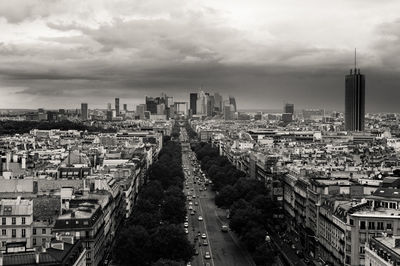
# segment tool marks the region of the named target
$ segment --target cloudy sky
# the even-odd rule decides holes
[[[0,108],[78,108],[81,102],[88,102],[91,108],[105,108],[107,102],[112,102],[114,97],[118,97],[131,108],[144,101],[144,95],[156,96],[163,91],[179,100],[188,100],[189,92],[196,91],[202,86],[211,92],[219,92],[224,95],[234,95],[237,99],[238,107],[243,109],[254,108],[268,109],[279,108],[286,102],[293,102],[297,108],[311,107],[344,110],[344,76],[354,64],[354,48],[357,47],[358,63],[367,80],[367,112],[391,112],[400,111],[398,103],[400,96],[400,1],[396,0],[278,0],[93,0],[16,0],[0,2]]]

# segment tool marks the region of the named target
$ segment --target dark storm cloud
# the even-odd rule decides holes
[[[344,76],[353,65],[353,38],[358,39],[350,25],[340,20],[345,16],[365,16],[376,10],[376,2],[365,1],[362,9],[353,14],[350,8],[341,7],[334,10],[335,4],[330,2],[329,8],[338,13],[333,18],[319,12],[318,5],[309,5],[311,10],[299,8],[283,12],[281,20],[258,24],[252,20],[253,13],[247,13],[246,9],[237,8],[237,12],[230,18],[229,12],[234,12],[235,4],[225,6],[231,11],[221,10],[215,2],[215,8],[193,4],[186,6],[187,1],[174,0],[173,6],[161,1],[117,1],[114,5],[107,1],[93,0],[87,2],[59,0],[48,6],[32,5],[30,0],[25,0],[26,4],[17,12],[13,4],[0,12],[9,22],[18,23],[26,28],[26,39],[16,37],[17,28],[8,29],[8,41],[0,42],[0,83],[2,87],[17,88],[13,95],[54,103],[73,104],[83,100],[103,106],[107,99],[117,96],[143,100],[144,95],[156,95],[164,91],[184,100],[188,100],[188,93],[202,86],[211,91],[235,95],[241,108],[280,108],[285,101],[292,101],[299,107],[321,107],[343,110]],[[367,75],[367,108],[371,111],[397,111],[395,100],[400,94],[397,88],[400,81],[399,74],[400,20],[377,20],[381,22],[368,25],[374,33],[374,38],[364,37],[367,43],[359,54],[362,71]],[[260,11],[268,12],[269,5],[259,1],[260,14],[253,10],[256,19],[272,18],[282,10],[277,9],[276,14],[265,14]],[[94,2],[100,11],[89,9]],[[76,6],[79,11],[66,14]],[[311,19],[324,21],[320,26]],[[300,20],[291,20],[298,15]],[[37,34],[32,33],[37,26]],[[68,10],[63,14],[62,7]],[[52,18],[53,13],[58,15]]]

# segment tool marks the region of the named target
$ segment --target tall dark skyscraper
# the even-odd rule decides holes
[[[365,75],[360,74],[360,69],[355,68],[354,71],[350,69],[350,74],[345,76],[345,130],[350,131],[364,131],[365,109]]]
[[[115,106],[116,116],[119,116],[120,114],[120,100],[119,98],[115,98]]]
[[[294,104],[286,103],[284,107],[284,113],[289,113],[293,115],[294,113]]]
[[[147,97],[147,95],[145,99],[147,110],[148,111],[152,114],[157,114],[157,103],[156,99],[152,97]]]
[[[84,121],[88,120],[88,104],[86,103],[81,103],[81,119]]]
[[[198,94],[196,93],[190,93],[190,109],[192,110],[192,114],[197,114],[197,102]]]

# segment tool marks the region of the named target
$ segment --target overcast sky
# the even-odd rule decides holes
[[[268,109],[281,108],[285,102],[293,102],[297,108],[322,108],[344,110],[344,77],[354,65],[354,48],[357,47],[358,65],[366,76],[366,107],[368,112],[398,112],[400,95],[400,1],[396,0],[278,0],[198,0],[15,0],[0,2],[0,108],[78,108],[81,102],[89,102],[89,108],[105,108],[107,103],[118,97],[132,109],[137,103],[143,103],[145,95],[155,96],[165,92],[179,100],[189,101],[189,92],[196,91],[202,86],[211,92],[219,92],[224,96],[235,95],[239,109],[257,108]]]

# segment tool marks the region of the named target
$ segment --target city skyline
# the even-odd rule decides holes
[[[165,91],[180,101],[179,94],[189,94],[194,88],[205,87],[210,91],[225,94],[234,94],[243,109],[280,109],[284,102],[294,102],[298,108],[320,108],[344,110],[344,86],[343,77],[352,66],[354,47],[359,51],[359,64],[368,79],[366,102],[366,112],[398,112],[396,100],[400,93],[397,88],[400,83],[397,53],[399,30],[399,2],[387,0],[384,4],[374,1],[336,1],[326,6],[315,0],[296,5],[294,1],[284,1],[280,3],[265,3],[261,1],[253,1],[243,4],[232,4],[225,1],[182,1],[174,0],[172,4],[159,1],[109,3],[93,0],[85,3],[64,1],[45,2],[35,5],[31,1],[2,3],[0,7],[0,27],[3,33],[0,57],[2,64],[0,68],[0,108],[54,108],[62,104],[67,108],[76,106],[76,102],[87,102],[93,106],[99,106],[115,96],[126,99],[133,104],[139,104],[145,95],[155,95]]]

